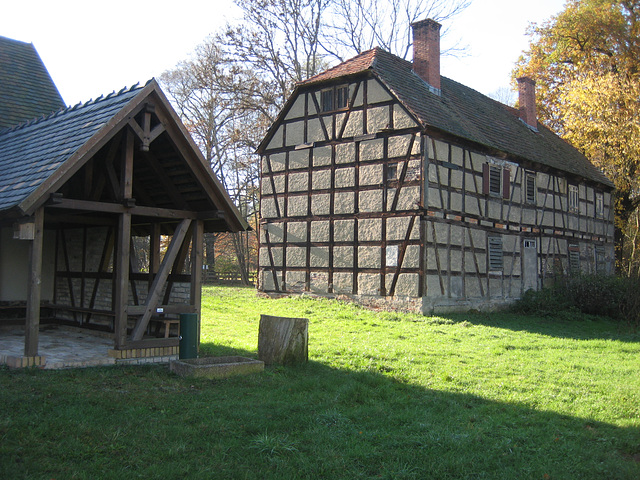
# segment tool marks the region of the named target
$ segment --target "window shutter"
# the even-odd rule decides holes
[[[489,166],[486,162],[483,165],[483,194],[489,194]]]
[[[504,167],[506,168],[503,168],[503,189],[502,193],[504,199],[509,199],[510,197],[510,170],[508,167]]]

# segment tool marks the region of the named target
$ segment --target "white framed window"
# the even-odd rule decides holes
[[[568,187],[568,207],[570,211],[577,212],[579,208],[579,190],[577,185],[571,185],[571,183]]]
[[[604,194],[600,192],[596,192],[595,197],[595,213],[596,217],[600,218],[604,217]]]
[[[501,236],[488,236],[488,270],[491,272],[502,272],[503,270],[504,259],[503,256],[503,241]]]
[[[398,265],[399,253],[399,249],[398,245],[386,245],[386,266],[391,267],[397,267]]]

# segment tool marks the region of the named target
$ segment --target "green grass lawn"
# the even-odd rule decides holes
[[[509,314],[462,314],[439,317],[369,311],[347,303],[307,298],[260,299],[251,288],[205,287],[201,355],[256,355],[259,314],[309,317],[309,365],[267,368],[262,374],[216,381],[182,378],[171,374],[166,366],[96,368],[60,371],[0,369],[0,479],[138,478],[196,479],[316,478],[459,479],[640,479],[640,335],[621,330],[610,320],[520,317]]]

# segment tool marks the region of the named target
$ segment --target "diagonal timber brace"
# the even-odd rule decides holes
[[[175,231],[168,249],[164,257],[157,274],[150,288],[145,304],[145,312],[138,320],[133,330],[131,337],[133,341],[137,341],[141,340],[153,313],[156,309],[163,289],[170,273],[173,264],[177,256],[180,251],[191,223],[191,219],[184,219],[178,226]]]

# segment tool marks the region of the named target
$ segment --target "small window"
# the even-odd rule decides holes
[[[398,179],[398,164],[396,163],[391,163],[387,165],[387,181],[393,181]]]
[[[321,104],[322,110],[323,112],[332,111],[333,109],[333,92],[332,88],[327,90],[323,90],[321,93]]]
[[[510,171],[508,167],[504,167],[495,163],[485,163],[483,166],[483,193],[495,196],[501,196],[506,199],[510,198]]]
[[[348,93],[349,89],[348,86],[341,86],[336,88],[336,102],[335,109],[345,109],[348,105]]]
[[[502,237],[496,237],[488,237],[488,263],[489,271],[494,272],[501,272],[503,269],[503,246]]]
[[[578,186],[574,185],[569,185],[568,190],[568,202],[569,210],[576,212],[578,211],[579,203],[579,193]]]
[[[523,243],[524,248],[530,248],[535,249],[536,247],[536,240],[534,239],[525,239]]]
[[[569,267],[571,274],[575,274],[580,272],[580,250],[578,245],[574,244],[570,244],[568,247],[569,261]]]
[[[387,245],[386,250],[386,266],[391,267],[397,267],[399,258],[399,250],[398,245]]]
[[[321,91],[321,108],[322,112],[327,112],[347,108],[348,104],[349,87],[346,85],[326,89]]]
[[[597,192],[596,191],[595,198],[595,211],[596,217],[600,218],[604,217],[604,197],[603,193]]]
[[[525,176],[525,187],[526,203],[531,204],[536,204],[536,177],[535,173],[527,172]]]

